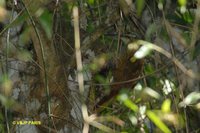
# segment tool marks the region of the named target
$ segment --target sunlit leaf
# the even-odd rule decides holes
[[[137,86],[134,87],[134,90],[141,91],[142,89],[142,85],[139,83],[135,85]]]
[[[127,94],[121,94],[118,96],[118,100],[123,102],[125,106],[126,106],[135,112],[138,112],[139,109],[137,105],[135,104],[129,99]]]
[[[142,45],[144,46],[141,46],[139,50],[138,49],[134,55],[135,58],[140,59],[141,59],[147,56],[148,54],[149,56],[149,54],[152,50],[152,48],[147,45]]]
[[[181,6],[185,6],[187,4],[187,0],[178,0],[178,2],[180,5]]]
[[[180,11],[181,13],[185,13],[186,11],[186,6],[181,6]]]
[[[179,5],[181,6],[180,9],[181,13],[185,13],[186,12],[186,8],[187,0],[178,0]]]
[[[163,5],[165,0],[159,0],[158,4],[158,8],[161,10],[163,10]]]
[[[160,99],[160,94],[158,93],[152,89],[148,87],[147,86],[144,90],[145,93],[154,98],[159,99]]]
[[[200,98],[200,93],[198,92],[193,92],[191,93],[184,99],[184,103],[187,105],[196,103]]]
[[[165,133],[171,133],[171,131],[161,120],[155,113],[151,111],[147,111],[146,113],[150,120],[161,130]]]
[[[171,110],[171,100],[170,99],[166,99],[163,103],[161,108],[162,112],[167,113],[169,113]]]
[[[140,106],[139,109],[140,116],[144,119],[146,116],[146,111],[147,107],[144,105],[142,106]]]
[[[129,118],[131,122],[133,125],[137,125],[138,124],[138,120],[137,119],[134,115],[130,115]]]
[[[193,92],[191,93],[185,97],[185,99],[178,105],[182,107],[192,104],[195,104],[200,98],[200,93],[198,92]]]

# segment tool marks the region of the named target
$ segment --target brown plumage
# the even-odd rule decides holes
[[[105,74],[105,70],[107,71],[111,71],[113,75],[113,81],[115,82],[119,82],[126,81],[137,78],[139,77],[142,71],[144,61],[140,59],[141,60],[137,60],[133,61],[131,60],[134,55],[135,51],[127,51],[129,52],[122,53],[118,58],[111,61],[113,64],[114,62],[114,67],[112,67],[112,69],[108,70],[109,66],[104,66],[106,67],[102,70],[104,71],[103,73]],[[135,86],[136,82],[130,82],[126,83],[120,84],[110,86],[111,90],[109,94],[104,96],[95,106],[95,109],[99,109],[98,108],[106,103],[110,103],[108,102],[115,97],[117,97],[116,96],[122,88],[132,88]],[[102,73],[100,70],[100,74]],[[111,63],[106,63],[109,64]]]

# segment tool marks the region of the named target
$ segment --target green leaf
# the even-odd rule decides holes
[[[141,14],[144,8],[145,2],[145,0],[136,0],[136,1],[137,15],[140,16],[141,16]]]
[[[146,64],[144,68],[145,74],[150,74],[154,72],[155,70],[153,66],[149,63],[150,64]]]
[[[185,19],[183,20],[190,24],[192,24],[194,20],[194,16],[190,13],[187,11],[185,11],[183,15],[182,14],[182,18]],[[181,13],[182,13],[182,12],[181,11]]]
[[[87,27],[87,31],[90,33],[94,32],[95,28],[94,24],[90,23],[89,23]]]
[[[178,2],[180,5],[181,6],[186,6],[187,2],[187,0],[178,0]]]
[[[171,133],[171,131],[161,120],[155,113],[151,111],[147,111],[146,113],[150,120],[161,130],[165,133]]]
[[[52,26],[53,18],[51,13],[50,13],[46,10],[44,10],[44,11],[40,17],[39,18],[40,22],[42,26],[45,31],[48,38],[51,39],[52,33]]]
[[[186,8],[187,0],[178,0],[179,5],[181,6],[180,9],[181,13],[185,13],[186,12]]]
[[[95,1],[93,0],[88,0],[88,4],[90,5],[94,5],[95,3]]]
[[[129,118],[131,122],[133,125],[137,125],[138,124],[138,120],[137,119],[134,115],[130,115]]]
[[[170,108],[171,106],[171,100],[170,99],[166,99],[163,103],[161,108],[162,112],[167,113],[168,113],[172,110]]]

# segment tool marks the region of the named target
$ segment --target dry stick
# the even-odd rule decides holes
[[[172,60],[183,73],[192,78],[198,80],[200,80],[200,78],[199,74],[195,74],[192,70],[188,70],[178,59],[172,56],[169,52],[158,46],[152,43],[142,40],[137,40],[139,41],[134,42],[128,45],[136,45],[134,44],[139,45],[144,45],[150,48],[151,49],[155,50],[160,53],[164,55],[168,58]]]
[[[78,8],[76,7],[73,8],[74,25],[74,29],[75,43],[75,47],[76,59],[78,74],[78,80],[79,88],[81,96],[82,107],[81,108],[84,121],[83,133],[88,133],[89,131],[89,123],[87,121],[88,117],[88,113],[87,108],[84,102],[84,83],[82,70],[83,70],[81,55],[80,44],[80,36],[79,27],[79,23]]]

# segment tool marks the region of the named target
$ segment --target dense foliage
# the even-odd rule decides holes
[[[62,133],[67,132],[82,132],[86,133],[117,132],[129,133],[136,132],[148,133],[159,132],[169,133],[174,132],[179,133],[195,133],[200,132],[200,43],[199,29],[200,15],[200,0],[107,0],[4,0],[0,0],[0,93],[1,108],[0,117],[0,132],[58,132]],[[41,121],[41,124],[37,125],[14,123],[21,121]]]

